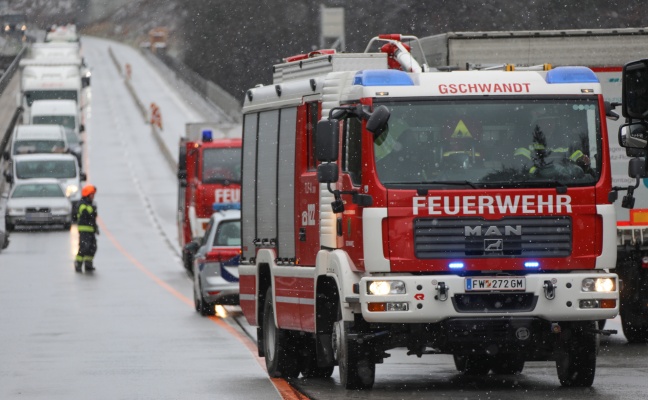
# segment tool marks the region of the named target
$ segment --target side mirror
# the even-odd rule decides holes
[[[619,129],[619,136],[618,134],[619,145],[622,147],[636,149],[645,149],[648,145],[648,131],[645,124],[642,122],[623,124]]]
[[[376,108],[369,118],[366,125],[366,129],[373,134],[375,138],[381,135],[388,126],[388,121],[390,117],[390,110],[386,106],[382,105]]]
[[[606,117],[614,121],[616,121],[620,118],[619,114],[614,111],[614,110],[619,103],[611,103],[605,100],[604,105],[605,105]]]
[[[82,181],[86,181],[87,179],[87,174],[83,172],[81,172],[80,175],[80,180]]]
[[[13,175],[11,173],[7,172],[5,174],[5,179],[9,184],[13,184]]]
[[[337,164],[331,163],[324,164],[320,164],[317,169],[318,181],[321,183],[333,183],[338,181],[339,173]]]
[[[3,157],[5,160],[9,160],[10,156],[10,155],[9,151],[5,151],[4,153],[3,151]]]
[[[184,246],[184,251],[188,253],[193,255],[194,254],[198,251],[200,247],[200,243],[198,241],[199,238],[196,238]]]
[[[317,160],[323,162],[330,162],[338,160],[339,136],[339,120],[334,119],[318,121],[315,136],[315,151]]]
[[[84,124],[80,124],[79,129],[79,131],[80,133],[85,132],[85,128]]]
[[[622,113],[624,117],[634,119],[648,119],[648,59],[628,63],[623,67],[622,78]]]
[[[628,176],[632,178],[642,178],[646,176],[646,161],[642,158],[633,158],[629,161],[628,170]]]

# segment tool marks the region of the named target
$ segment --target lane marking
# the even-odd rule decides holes
[[[100,232],[104,232],[109,240],[121,254],[127,258],[134,266],[156,283],[175,297],[193,309],[195,306],[193,301],[188,298],[158,277],[126,250],[115,237],[106,226],[102,219],[98,216],[97,220],[100,227]],[[263,370],[267,372],[265,362],[262,358],[258,356],[258,350],[255,343],[249,338],[236,330],[230,325],[221,319],[215,316],[207,317],[214,323],[225,330],[246,347]],[[284,400],[307,400],[309,398],[290,385],[284,378],[273,378],[269,377],[269,379]]]

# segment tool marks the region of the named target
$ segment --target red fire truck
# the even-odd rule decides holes
[[[186,269],[191,271],[192,265],[191,252],[184,247],[194,239],[202,237],[214,211],[213,204],[240,203],[241,161],[241,148],[242,140],[238,138],[229,138],[222,134],[218,134],[218,128],[216,124],[203,123],[191,123],[186,125],[186,136],[180,139],[178,170],[178,181],[179,187],[177,216],[179,243],[183,251],[183,263]]]
[[[594,381],[599,335],[598,321],[618,315],[618,278],[611,270],[616,264],[616,222],[613,204],[606,116],[610,107],[604,103],[598,78],[586,67],[562,67],[547,71],[433,71],[408,51],[418,40],[413,36],[382,35],[373,39],[363,54],[343,54],[325,50],[292,57],[275,66],[273,84],[247,90],[244,106],[242,197],[242,258],[240,268],[240,304],[249,323],[256,327],[259,355],[264,356],[269,374],[275,377],[328,377],[336,366],[346,389],[369,388],[374,384],[375,368],[394,348],[405,347],[410,355],[453,354],[457,369],[473,375],[519,373],[527,361],[555,360],[559,379],[563,386],[590,386]]]

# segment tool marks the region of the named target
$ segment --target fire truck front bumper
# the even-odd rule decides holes
[[[426,276],[394,275],[375,277],[363,277],[359,284],[359,298],[348,298],[349,303],[359,301],[363,317],[367,322],[384,323],[435,323],[449,318],[466,317],[536,317],[551,321],[581,321],[609,319],[615,317],[619,310],[619,281],[616,274],[588,271],[586,272],[553,274],[549,273],[521,275],[491,276],[427,275]]]

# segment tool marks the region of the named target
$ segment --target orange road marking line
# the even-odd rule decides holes
[[[135,258],[125,249],[108,229],[102,219],[98,216],[97,220],[101,230],[122,255],[123,255],[138,269],[160,286],[170,293],[179,300],[193,308],[195,303],[189,299],[158,277]],[[208,318],[218,326],[224,329],[245,346],[251,353],[254,358],[259,364],[263,370],[267,371],[264,361],[258,355],[257,349],[255,345],[250,339],[243,335],[219,317],[211,316]],[[307,400],[309,398],[290,385],[285,379],[279,378],[269,378],[271,382],[284,400]]]

